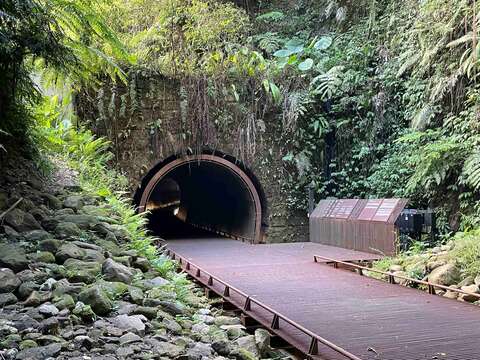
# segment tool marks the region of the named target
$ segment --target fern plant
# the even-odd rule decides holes
[[[254,36],[254,40],[258,43],[258,47],[263,50],[268,54],[272,54],[273,53],[280,48],[280,47],[284,40],[280,37],[279,36],[277,32],[268,32],[260,34]]]
[[[462,175],[465,180],[465,183],[472,188],[475,192],[480,192],[480,149],[475,149],[466,159],[464,163],[462,171]]]
[[[407,185],[407,189],[412,192],[421,187],[427,190],[442,186],[450,175],[455,175],[458,177],[461,169],[462,159],[464,159],[465,151],[468,151],[468,144],[458,141],[459,139],[455,137],[441,136],[438,132],[432,131],[428,131],[423,133],[412,133],[402,137],[398,141],[416,142],[419,151],[412,155],[409,161],[415,170]]]
[[[313,91],[319,95],[322,100],[326,100],[332,98],[336,93],[342,84],[342,75],[344,70],[344,66],[334,66],[325,73],[319,75],[312,79],[310,86],[314,89]]]
[[[256,17],[257,22],[258,21],[267,22],[276,22],[284,19],[285,16],[283,12],[279,11],[270,11],[272,12],[267,12]]]
[[[26,132],[32,125],[31,106],[42,100],[31,74],[34,70],[34,63],[78,79],[93,81],[92,74],[109,73],[114,77],[124,76],[118,61],[125,62],[130,60],[125,49],[114,32],[106,24],[101,14],[101,1],[85,0],[5,0],[0,3],[0,74],[0,115],[2,119],[0,129],[7,132],[20,139],[26,139]]]

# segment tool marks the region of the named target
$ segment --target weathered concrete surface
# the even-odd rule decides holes
[[[195,147],[186,140],[189,129],[185,122],[188,111],[180,85],[174,81],[159,77],[143,77],[137,74],[130,82],[128,86],[121,84],[107,85],[97,93],[83,94],[77,97],[77,105],[81,118],[87,120],[96,134],[109,138],[113,144],[117,164],[129,179],[132,191],[136,188],[145,174],[157,163],[174,154],[183,153],[190,147]],[[308,221],[306,212],[293,212],[288,209],[286,203],[287,194],[282,189],[282,181],[288,176],[282,158],[282,150],[286,144],[279,143],[281,126],[276,118],[271,121],[266,120],[256,129],[255,156],[247,155],[240,144],[242,136],[242,128],[237,128],[216,126],[214,130],[215,136],[214,144],[210,139],[204,146],[219,150],[240,160],[255,174],[262,186],[268,203],[268,226],[266,242],[307,241]]]

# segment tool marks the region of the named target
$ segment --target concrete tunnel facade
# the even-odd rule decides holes
[[[149,227],[154,234],[163,238],[176,238],[190,236],[187,232],[194,228],[201,229],[224,236],[254,243],[260,243],[264,241],[264,234],[268,226],[267,203],[262,187],[253,173],[243,164],[233,157],[216,151],[184,156],[174,155],[155,165],[144,178],[135,195],[135,202],[139,212],[149,211]]]

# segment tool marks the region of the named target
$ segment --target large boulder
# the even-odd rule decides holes
[[[259,358],[260,355],[256,344],[255,337],[254,335],[246,335],[248,336],[241,337],[237,339],[234,343],[239,348],[244,351],[246,351],[250,354],[252,354],[255,358]]]
[[[68,294],[64,294],[60,296],[53,299],[54,303],[54,304],[59,310],[68,309],[72,310],[75,306],[75,302],[72,296]]]
[[[56,297],[61,297],[65,294],[71,295],[72,297],[77,298],[84,285],[83,283],[71,283],[66,279],[62,279],[58,281],[53,285],[54,289],[53,294]]]
[[[38,247],[40,251],[46,251],[50,252],[54,254],[58,251],[62,244],[62,242],[56,239],[45,239],[47,240],[43,240],[40,242]]]
[[[135,310],[134,308],[133,314],[138,315],[142,315],[146,317],[148,319],[152,320],[156,318],[158,314],[158,309],[155,307],[142,306],[138,306]]]
[[[130,236],[127,230],[123,225],[115,224],[108,224],[108,229],[114,234],[116,238],[121,240],[124,241],[128,240]]]
[[[113,324],[117,327],[124,330],[130,331],[137,334],[141,336],[145,336],[145,326],[144,321],[148,320],[142,315],[133,315],[131,316],[123,314],[124,315],[119,315],[112,320]]]
[[[64,265],[67,271],[66,275],[69,280],[73,282],[83,282],[89,284],[95,282],[96,278],[101,274],[101,264],[95,262],[91,262],[83,261],[76,259],[70,258],[65,261]]]
[[[75,224],[70,222],[59,222],[55,227],[54,233],[60,238],[64,239],[72,237],[76,237],[80,236],[82,232],[79,227]]]
[[[55,257],[51,252],[45,251],[38,251],[40,252],[33,253],[29,255],[30,259],[35,262],[42,263],[55,263]]]
[[[42,230],[41,226],[38,222],[32,215],[21,210],[16,208],[6,214],[4,218],[4,222],[19,232],[25,232],[35,230]]]
[[[17,272],[24,270],[28,268],[28,260],[24,251],[20,247],[9,244],[0,244],[0,267],[7,267]]]
[[[129,286],[128,289],[128,296],[130,301],[134,303],[139,305],[142,304],[143,301],[145,296],[141,288],[133,286]]]
[[[66,243],[61,246],[56,254],[56,258],[59,263],[64,263],[67,259],[71,258],[76,259],[82,259],[84,258],[86,254],[85,250],[72,243]]]
[[[133,279],[134,275],[132,269],[109,258],[103,263],[102,268],[102,272],[104,276],[105,280],[112,281],[119,281],[128,284],[130,284]]]
[[[119,298],[128,292],[128,288],[130,288],[125,283],[119,282],[110,282],[102,280],[95,282],[95,285],[99,286],[106,293],[110,299],[115,300]]]
[[[447,286],[455,284],[459,281],[461,275],[460,270],[455,264],[451,263],[446,264],[438,267],[433,270],[428,276],[428,281],[435,284],[443,285]]]
[[[150,339],[149,341],[153,346],[153,351],[155,355],[172,359],[179,357],[182,353],[184,349],[181,347],[177,345],[164,341],[155,341],[154,339]]]
[[[14,291],[20,286],[21,282],[20,280],[11,269],[5,268],[0,268],[0,293],[9,293]]]
[[[52,293],[48,291],[33,291],[24,302],[23,304],[26,306],[37,306],[52,299]]]
[[[143,272],[146,272],[150,270],[151,269],[151,265],[149,260],[145,258],[141,257],[138,257],[134,260],[133,265],[134,267],[139,269]]]
[[[49,303],[45,303],[41,305],[37,308],[37,309],[39,313],[47,317],[55,316],[58,315],[59,311],[59,309],[54,305]]]
[[[128,332],[120,337],[119,340],[120,345],[125,345],[137,342],[141,342],[142,340],[142,338],[134,333]]]
[[[21,300],[25,300],[33,291],[39,290],[40,286],[40,285],[33,281],[26,281],[21,284],[18,289],[18,295]]]
[[[159,301],[158,305],[160,306],[162,310],[170,314],[175,316],[180,315],[182,315],[186,313],[187,309],[183,304],[177,301],[176,302],[170,301]]]
[[[85,205],[82,209],[82,213],[95,216],[98,217],[104,218],[108,218],[111,214],[111,210],[107,207],[104,205]]]
[[[461,291],[462,290],[468,293],[469,294],[460,294],[458,298],[467,302],[474,302],[478,300],[479,300],[478,295],[480,291],[479,287],[475,284],[471,285],[461,287]]]
[[[47,194],[42,194],[42,197],[44,201],[49,208],[54,210],[58,210],[62,208],[62,203],[58,198],[53,195],[46,193]]]
[[[35,330],[39,328],[40,324],[38,321],[26,314],[20,315],[19,313],[19,316],[15,318],[14,323],[14,327],[20,332],[21,332],[27,329],[33,329]]]
[[[261,328],[257,329],[256,329],[254,334],[257,347],[261,355],[264,356],[267,354],[270,348],[270,343],[271,337],[270,333],[266,330]]]
[[[186,353],[186,357],[190,360],[200,360],[204,358],[208,358],[212,356],[213,350],[211,345],[206,343],[198,342],[192,348],[188,349]]]
[[[73,196],[69,196],[64,200],[63,205],[65,208],[69,208],[77,211],[81,209],[84,205],[84,201],[82,196],[76,195],[71,195]]]
[[[75,304],[75,308],[72,310],[73,314],[79,317],[85,321],[89,322],[95,319],[96,315],[92,309],[90,305],[83,304],[83,303],[79,301]]]
[[[62,348],[61,344],[57,343],[53,343],[45,346],[38,347],[28,348],[19,352],[16,356],[16,360],[43,360],[47,359],[52,358],[59,354]]]
[[[10,293],[0,293],[0,308],[4,307],[5,306],[17,303],[18,299],[17,298],[14,294]]]
[[[182,328],[180,324],[176,321],[172,319],[167,318],[163,318],[162,322],[162,326],[169,332],[173,334],[180,334],[182,330]]]
[[[143,287],[146,289],[152,289],[158,287],[164,286],[169,284],[171,283],[167,280],[159,276],[158,276],[151,279],[147,279],[143,281]]]
[[[87,261],[93,261],[97,262],[102,263],[105,261],[105,257],[103,253],[99,251],[91,249],[84,249],[85,253],[83,259]]]
[[[33,230],[23,234],[26,240],[30,242],[38,242],[47,239],[51,238],[51,234],[48,232],[44,230]]]
[[[236,317],[224,316],[219,316],[215,318],[215,325],[219,327],[225,325],[240,325],[241,323],[240,319]]]
[[[95,224],[99,222],[97,218],[97,217],[91,215],[81,214],[73,214],[69,215],[65,215],[58,218],[61,222],[63,222],[72,223],[76,225],[81,229],[87,230],[94,226]]]
[[[79,300],[85,304],[90,305],[93,311],[98,315],[105,315],[109,313],[112,309],[113,305],[108,296],[106,292],[98,285],[93,286],[89,287],[80,292],[79,296]]]

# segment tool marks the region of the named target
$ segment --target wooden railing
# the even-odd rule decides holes
[[[389,283],[396,284],[395,279],[400,279],[417,284],[426,286],[428,289],[428,293],[431,294],[436,295],[435,289],[438,288],[443,290],[456,292],[458,293],[475,297],[480,300],[480,294],[476,293],[468,292],[460,289],[438,284],[432,283],[427,281],[421,280],[416,279],[405,276],[379,270],[360,265],[352,262],[338,260],[319,255],[314,255],[314,261],[318,263],[318,259],[322,259],[324,263],[333,265],[334,268],[338,268],[340,264],[341,265],[358,270],[358,274],[363,276],[365,271],[376,273],[387,277]]]
[[[307,355],[312,356],[318,355],[318,345],[320,343],[351,360],[362,360],[362,359],[322,337],[316,334],[263,303],[199,267],[187,259],[176,254],[167,249],[167,254],[174,260],[178,261],[181,267],[185,269],[189,274],[195,278],[200,279],[202,275],[208,277],[207,284],[211,288],[216,283],[220,284],[224,291],[220,293],[224,299],[228,300],[233,292],[245,299],[242,311],[254,315],[251,309],[252,304],[256,305],[270,313],[272,316],[272,320],[268,328],[276,333],[280,328],[281,323],[280,320],[290,325],[310,337],[310,344]]]

